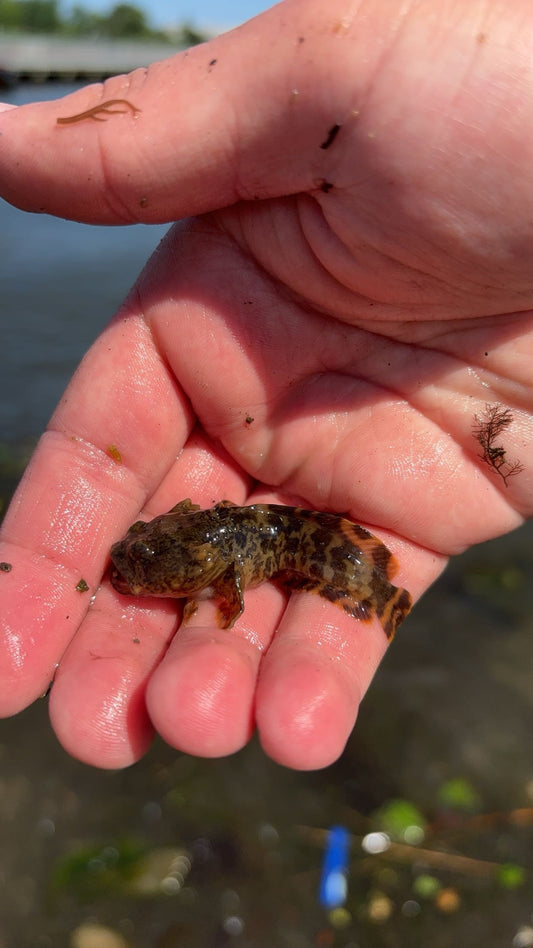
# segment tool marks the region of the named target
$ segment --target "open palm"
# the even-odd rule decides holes
[[[291,767],[321,767],[339,756],[387,642],[379,623],[361,624],[314,595],[285,596],[269,584],[247,592],[245,612],[230,633],[217,628],[212,604],[206,602],[180,631],[175,602],[121,597],[102,579],[112,544],[138,516],[148,519],[187,497],[205,507],[226,497],[238,503],[281,502],[343,512],[381,536],[400,561],[398,580],[417,598],[440,572],[448,556],[519,525],[532,509],[533,306],[531,152],[526,111],[533,73],[521,41],[517,3],[504,23],[507,46],[491,51],[475,24],[449,19],[439,36],[439,54],[427,42],[433,30],[429,0],[404,22],[400,6],[373,4],[370,18],[340,24],[320,3],[289,0],[244,27],[152,69],[84,90],[65,100],[2,114],[5,148],[0,157],[0,189],[13,204],[94,222],[155,221],[197,216],[171,228],[120,311],[83,360],[40,443],[3,526],[1,559],[14,565],[3,581],[2,713],[11,714],[42,692],[59,664],[50,698],[52,721],[65,748],[93,764],[116,767],[129,763],[145,751],[154,727],[172,744],[191,753],[217,756],[239,749],[257,726],[265,750]],[[138,107],[97,125],[86,122],[58,129],[54,119],[120,96]],[[484,458],[474,433],[493,411],[509,420]],[[257,43],[277,37],[277,61],[256,69]],[[69,180],[58,175],[56,156],[69,148]],[[521,57],[524,78],[518,87],[507,67]],[[97,595],[92,603],[75,588],[81,575]],[[479,88],[494,92],[481,104]]]

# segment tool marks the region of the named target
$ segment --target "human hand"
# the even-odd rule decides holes
[[[371,2],[346,20],[344,4],[288,0],[242,28],[153,67],[82,90],[62,101],[18,108],[1,115],[0,192],[17,206],[95,223],[158,222],[197,216],[172,228],[113,321],[83,360],[44,434],[3,524],[0,559],[14,565],[2,578],[1,712],[12,715],[43,692],[59,664],[50,698],[51,720],[64,747],[77,757],[101,767],[126,766],[144,753],[156,728],[170,744],[190,753],[216,757],[239,749],[257,726],[264,748],[276,761],[301,769],[325,766],[340,754],[387,642],[379,623],[360,623],[314,595],[284,596],[269,583],[245,593],[246,611],[231,632],[218,629],[207,601],[178,633],[175,602],[121,597],[102,579],[111,545],[137,517],[148,519],[187,497],[205,507],[225,497],[238,503],[285,502],[346,513],[381,537],[401,563],[397,581],[418,598],[443,568],[448,556],[518,526],[532,512],[532,389],[533,321],[531,143],[533,69],[523,36],[528,4],[488,8],[477,0],[465,11],[428,0],[406,12],[403,3]],[[492,445],[506,452],[481,459],[473,421],[486,419],[487,404],[509,410],[512,421]],[[113,98],[128,99],[140,111],[61,127],[55,121]],[[523,470],[504,481],[498,458]],[[75,591],[82,575],[91,593]]]

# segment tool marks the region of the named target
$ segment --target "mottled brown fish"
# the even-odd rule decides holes
[[[411,596],[406,590],[390,584],[397,567],[393,556],[384,544],[364,528],[336,515],[281,505],[261,504],[239,507],[226,500],[205,511],[187,499],[180,502],[169,512],[148,522],[138,521],[132,525],[123,539],[113,545],[111,583],[120,593],[187,599],[186,614],[195,611],[197,594],[218,599],[220,625],[230,629],[244,610],[243,590],[271,579],[289,589],[315,592],[356,618],[367,621],[377,616],[390,640],[411,607]]]

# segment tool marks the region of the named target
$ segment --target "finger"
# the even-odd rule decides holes
[[[256,694],[256,721],[261,743],[267,753],[280,764],[302,770],[318,769],[330,765],[340,756],[356,721],[359,706],[389,645],[383,629],[377,620],[362,622],[344,613],[330,603],[314,595],[294,593],[290,599],[276,635],[262,662]],[[396,580],[409,589],[415,601],[443,569],[446,560],[405,543],[400,560],[401,566]],[[408,629],[401,626],[392,647],[401,647],[401,639]]]
[[[253,729],[253,706],[258,664],[283,605],[279,591],[267,586],[251,595],[250,610],[238,633],[221,630],[216,623],[214,605],[201,602],[198,613],[176,633],[181,614],[181,604],[171,600],[122,597],[106,584],[99,592],[83,624],[61,660],[50,695],[50,716],[55,731],[64,748],[73,756],[93,766],[112,768],[128,766],[144,754],[152,738],[154,726],[167,742],[185,752],[208,757],[229,754],[245,745]]]
[[[275,7],[240,28],[148,68],[83,89],[61,101],[21,107],[1,116],[0,189],[6,199],[27,210],[36,210],[94,223],[161,222],[229,205],[238,200],[292,193],[319,187],[330,164],[328,144],[337,125],[353,120],[358,88],[382,51],[369,41],[385,12],[378,13],[374,24],[363,21],[356,33],[357,45],[340,41],[338,31],[347,32],[330,8],[326,15],[320,3],[289,2]],[[57,124],[112,100],[123,100],[106,111],[63,125]],[[354,75],[352,84],[344,82],[348,65]],[[275,44],[275,57],[266,51]]]
[[[83,624],[62,658],[50,694],[50,718],[56,734],[66,751],[87,764],[105,768],[118,768],[130,765],[145,753],[153,737],[153,728],[146,712],[145,693],[147,679],[154,666],[160,659],[176,627],[177,613],[173,603],[142,600],[117,602],[118,595],[107,585],[100,590]]]
[[[182,751],[204,757],[221,757],[241,749],[249,739],[254,728],[255,691],[258,672],[263,654],[268,647],[283,611],[285,600],[281,592],[268,584],[247,593],[245,611],[232,630],[221,630],[217,625],[213,603],[201,602],[195,615],[181,627],[161,665],[156,670],[147,688],[147,706],[153,724],[166,741]]]
[[[277,635],[263,662],[258,683],[256,702],[256,718],[259,735],[264,750],[277,762],[295,769],[306,770],[318,769],[333,763],[341,754],[355,723],[360,702],[386,650],[388,642],[379,623],[362,623],[342,613],[330,604],[311,596],[293,595]]]
[[[13,567],[2,575],[2,633],[0,641],[0,713],[10,715],[28,704],[46,688],[54,669],[84,614],[101,577],[112,541],[122,534],[182,448],[191,425],[190,406],[165,369],[146,326],[131,302],[119,318],[106,330],[82,362],[38,446],[3,523],[0,538],[0,559]],[[81,578],[88,586],[86,593],[77,588]],[[158,405],[157,424],[153,420],[153,405]]]
[[[232,630],[222,631],[216,627],[213,604],[202,602],[195,617],[180,630],[147,686],[147,707],[154,726],[167,742],[184,752],[213,758],[237,751],[245,744],[257,723],[264,750],[278,762],[301,770],[326,766],[339,756],[354,724],[360,702],[387,647],[387,637],[378,622],[359,623],[328,602],[307,593],[294,593],[285,609],[285,597],[271,583],[245,592],[246,609]],[[421,577],[415,581],[415,596],[441,571],[444,561],[406,544],[399,581],[404,579],[404,567]],[[273,497],[257,496],[248,499],[260,502],[271,501]]]
[[[63,655],[54,681],[50,699],[50,713],[53,726],[64,748],[75,757],[95,766],[114,768],[130,765],[145,752],[152,738],[153,726],[146,711],[145,696],[146,685],[155,667],[162,659],[179,623],[181,604],[173,600],[118,595],[106,577],[76,635]],[[159,487],[150,498],[149,507],[140,513],[141,519],[148,519],[167,510],[184,497],[192,496],[208,507],[214,495],[243,500],[245,493],[245,480],[220,448],[214,450],[196,428]]]

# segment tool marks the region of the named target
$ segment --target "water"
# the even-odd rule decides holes
[[[447,948],[451,943],[470,948],[524,945],[531,924],[533,853],[532,692],[533,532],[530,526],[458,558],[406,622],[364,702],[357,727],[339,763],[318,774],[295,774],[270,762],[255,742],[235,757],[221,761],[194,760],[157,742],[144,760],[123,773],[101,773],[71,759],[59,747],[49,727],[45,700],[0,727],[0,946],[10,948],[80,948],[89,920],[101,922],[132,948],[215,948],[231,944],[254,948],[328,946],[351,948]],[[97,228],[24,214],[0,204],[1,352],[0,441],[8,455],[40,432],[82,354],[112,314],[166,228]],[[346,913],[329,917],[317,900],[325,829],[341,822],[353,835]],[[408,803],[412,830],[391,850],[371,856],[361,843],[366,834],[380,829]],[[22,87],[12,93],[12,101],[56,97],[72,87]],[[422,842],[416,823],[427,823]],[[531,874],[519,885],[521,866]]]
[[[115,311],[148,257],[166,231],[166,226],[97,227],[61,220],[45,215],[25,214],[0,201],[0,322],[2,334],[0,357],[0,443],[24,442],[41,432],[82,355]],[[53,83],[40,86],[22,85],[2,97],[18,105],[39,99],[52,99],[73,91],[77,86]]]

